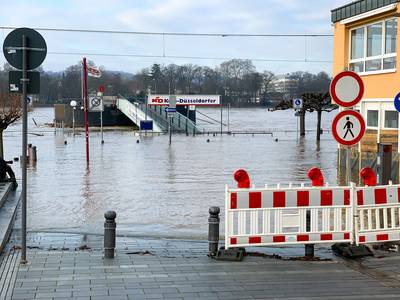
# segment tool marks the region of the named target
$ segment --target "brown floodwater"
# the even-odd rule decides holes
[[[336,184],[336,167],[337,145],[329,132],[325,132],[319,145],[315,141],[316,114],[308,114],[306,126],[310,131],[304,139],[296,138],[296,120],[293,111],[269,112],[265,109],[255,108],[230,109],[230,130],[271,130],[275,135],[249,135],[199,136],[173,135],[172,147],[168,147],[168,135],[139,137],[132,131],[108,131],[104,133],[105,144],[101,145],[100,132],[91,132],[90,137],[90,171],[86,169],[84,135],[73,136],[60,130],[56,132],[43,124],[53,121],[54,115],[52,108],[37,108],[29,114],[29,142],[38,148],[38,164],[28,169],[28,230],[35,231],[86,232],[102,233],[104,211],[116,210],[119,232],[130,235],[206,238],[208,211],[209,206],[224,206],[224,189],[226,184],[234,187],[233,172],[242,167],[249,172],[252,184],[257,185],[296,182],[308,182],[306,172],[311,166],[321,167],[329,184]],[[21,154],[21,124],[16,124],[5,131],[5,159],[11,159]],[[220,110],[211,108],[199,110],[214,119],[220,119]],[[323,114],[323,128],[329,131],[331,120],[336,113]],[[199,126],[209,130],[220,130],[219,124],[199,121]],[[20,163],[14,163],[14,170],[20,179]],[[227,111],[223,110],[223,121],[227,123]],[[202,120],[215,121],[199,115]]]

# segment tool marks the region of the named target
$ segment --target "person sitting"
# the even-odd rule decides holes
[[[13,162],[5,161],[1,156],[0,158],[0,182],[12,182],[13,184],[13,190],[16,190],[18,186],[15,176],[15,174],[9,164]],[[8,178],[7,176],[8,173]]]

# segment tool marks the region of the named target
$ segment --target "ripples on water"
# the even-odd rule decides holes
[[[28,229],[33,230],[50,230],[92,232],[102,232],[104,211],[111,209],[117,211],[117,220],[120,231],[128,234],[182,237],[206,238],[208,211],[209,206],[224,206],[224,188],[226,184],[234,187],[233,172],[239,168],[247,169],[254,185],[308,181],[305,172],[314,165],[322,168],[327,180],[334,185],[336,181],[336,144],[329,133],[325,133],[318,149],[315,140],[315,132],[310,133],[303,139],[296,139],[296,119],[291,111],[268,112],[264,109],[230,109],[230,130],[271,130],[275,132],[273,138],[268,135],[253,136],[196,136],[174,135],[172,147],[168,147],[168,136],[140,137],[140,144],[135,143],[138,138],[132,131],[112,131],[104,133],[105,144],[101,146],[99,133],[93,131],[90,136],[90,172],[86,171],[84,135],[76,136],[55,134],[53,129],[42,126],[46,122],[52,122],[54,109],[40,108],[33,111],[29,117],[29,132],[44,133],[44,136],[29,135],[29,142],[38,147],[38,162],[36,167],[28,170],[29,181],[28,192]],[[7,129],[5,136],[5,158],[10,159],[20,155],[21,140],[20,123]],[[306,129],[316,130],[316,114],[307,114]],[[330,129],[330,123],[335,113],[323,114],[323,129]],[[208,115],[219,120],[220,114],[218,109],[200,109]],[[199,126],[211,130],[219,130],[219,125],[199,122]],[[19,162],[13,167],[20,178]],[[227,122],[227,112],[224,110],[224,122]],[[39,127],[34,126],[32,118],[38,123]],[[69,143],[64,145],[64,139]],[[209,137],[210,143],[205,142]]]

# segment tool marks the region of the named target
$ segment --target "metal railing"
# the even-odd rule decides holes
[[[177,112],[173,118],[171,118],[171,130],[178,132],[185,132],[189,134],[196,134],[201,132],[194,122],[185,116]],[[147,111],[148,116],[149,116],[167,130],[169,125],[168,115],[165,111],[163,106],[148,106]],[[140,104],[141,108],[144,112],[146,108],[145,104]]]

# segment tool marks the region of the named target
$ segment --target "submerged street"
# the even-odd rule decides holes
[[[173,134],[172,147],[168,147],[168,135],[138,137],[131,131],[105,131],[104,136],[105,144],[101,145],[100,132],[92,131],[90,135],[90,171],[86,172],[84,134],[73,137],[70,130],[62,134],[62,130],[43,126],[54,118],[52,108],[35,108],[29,115],[29,132],[44,136],[29,134],[29,142],[38,147],[38,164],[28,169],[29,186],[28,193],[29,200],[28,231],[45,231],[102,233],[103,212],[111,209],[117,212],[118,229],[120,233],[138,236],[162,236],[185,238],[206,239],[208,210],[210,206],[224,206],[225,185],[236,186],[232,175],[239,167],[248,170],[252,182],[258,186],[266,184],[309,182],[307,170],[316,165],[320,166],[330,184],[336,184],[336,145],[329,132],[333,114],[323,114],[323,127],[326,131],[318,148],[315,140],[316,114],[307,114],[307,130],[311,130],[304,139],[296,138],[296,119],[292,110],[271,112],[260,108],[230,109],[230,130],[271,130],[275,136],[263,135],[209,136],[205,135],[189,136],[182,134]],[[5,132],[6,160],[20,155],[20,130],[17,124]],[[212,118],[220,119],[220,112],[219,108],[199,110]],[[206,130],[219,131],[220,125],[199,122],[199,127]],[[20,168],[17,161],[13,166],[19,179]],[[227,122],[227,112],[224,108],[222,121]]]

